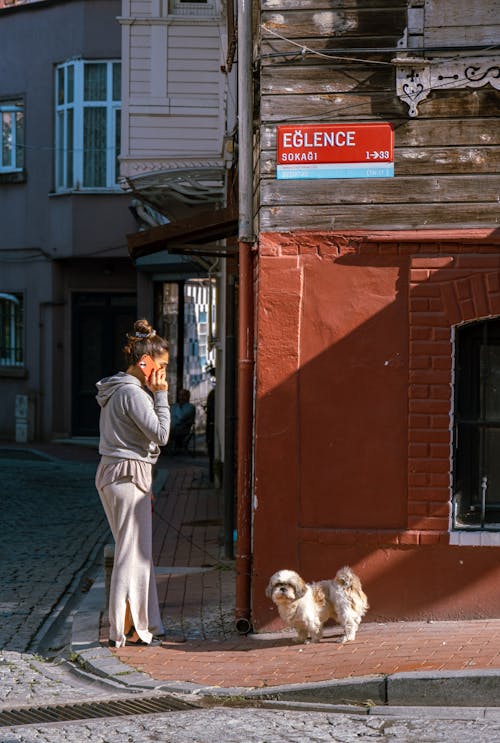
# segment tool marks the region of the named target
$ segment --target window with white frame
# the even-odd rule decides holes
[[[24,132],[24,105],[22,100],[0,100],[1,147],[0,152],[0,173],[6,173],[22,171],[24,164],[24,152],[23,148]]]
[[[0,292],[0,367],[22,367],[24,363],[24,308],[23,295],[18,293],[10,293]]]
[[[55,181],[57,191],[111,188],[116,188],[119,175],[118,157],[120,150],[121,84],[121,66],[119,61],[98,61],[72,60],[56,67],[56,120],[55,124],[56,142]]]

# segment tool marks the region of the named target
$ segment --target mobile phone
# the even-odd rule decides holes
[[[138,365],[144,373],[145,377],[149,380],[153,371],[157,371],[159,368],[151,356],[145,354],[139,359]]]

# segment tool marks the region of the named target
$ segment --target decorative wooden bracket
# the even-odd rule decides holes
[[[409,116],[414,117],[418,116],[417,106],[434,90],[482,87],[488,83],[496,89],[500,91],[500,57],[496,56],[475,56],[471,55],[458,57],[453,58],[435,57],[429,57],[421,58],[401,56],[392,60],[396,67],[396,92],[399,98],[409,106]]]

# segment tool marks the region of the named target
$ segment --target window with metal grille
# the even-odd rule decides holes
[[[500,317],[462,326],[456,330],[455,388],[454,463],[454,528],[459,529],[489,529],[500,530]]]
[[[175,15],[194,17],[206,17],[215,16],[217,12],[216,0],[168,0],[170,14]]]
[[[0,101],[0,173],[6,173],[22,171],[24,164],[24,103],[20,100]]]
[[[120,150],[121,82],[121,66],[119,61],[95,61],[73,60],[57,66],[55,79],[56,97],[56,139],[55,182],[57,191],[118,188],[119,169],[118,158]]]
[[[0,293],[0,367],[22,367],[24,364],[24,337],[23,296],[20,294]]]

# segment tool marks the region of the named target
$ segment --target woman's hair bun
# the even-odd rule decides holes
[[[146,354],[154,356],[161,353],[168,351],[168,342],[157,334],[147,319],[142,318],[135,321],[133,327],[133,332],[126,335],[127,341],[123,349],[127,365],[134,364],[139,360],[142,355]]]
[[[146,337],[150,335],[154,335],[153,329],[150,323],[145,319],[138,319],[134,324],[134,332],[142,335],[140,336]]]

